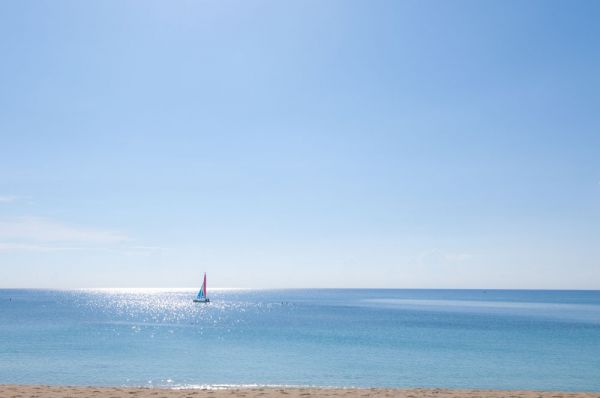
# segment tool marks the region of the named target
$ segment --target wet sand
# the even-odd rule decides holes
[[[400,398],[600,398],[600,392],[557,392],[523,391],[481,390],[418,389],[392,389],[382,388],[366,389],[350,388],[346,389],[338,388],[253,388],[212,390],[204,389],[185,389],[181,390],[154,388],[87,387],[74,387],[27,385],[0,385],[0,398],[70,398],[74,397],[89,398],[282,398],[334,397],[355,398],[373,397]]]

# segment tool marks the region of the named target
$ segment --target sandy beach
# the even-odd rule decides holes
[[[373,397],[422,398],[600,398],[600,393],[584,392],[559,392],[525,391],[480,390],[421,389],[392,389],[380,388],[366,389],[350,388],[346,389],[334,388],[252,388],[215,390],[201,389],[184,389],[180,390],[153,388],[88,387],[45,386],[37,385],[0,385],[0,398],[59,398],[76,397],[89,398],[93,397],[112,398],[245,398],[272,398],[341,397],[350,398]]]

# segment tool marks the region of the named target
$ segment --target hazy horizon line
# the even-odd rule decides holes
[[[600,291],[600,288],[489,288],[483,287],[479,288],[467,287],[463,288],[457,287],[453,288],[443,287],[438,288],[432,287],[213,287],[208,290],[291,290],[451,290],[494,291]],[[164,290],[176,290],[185,291],[190,290],[194,291],[200,288],[196,286],[192,287],[126,287],[123,286],[119,287],[0,287],[0,290]]]

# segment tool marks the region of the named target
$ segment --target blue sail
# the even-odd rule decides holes
[[[203,282],[200,290],[198,293],[197,298],[200,299],[205,299],[206,297],[206,274],[205,272]]]

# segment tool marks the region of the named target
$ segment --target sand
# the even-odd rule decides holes
[[[386,389],[382,388],[370,389],[308,388],[255,388],[212,390],[195,389],[181,390],[163,389],[157,388],[75,387],[24,385],[0,385],[0,398],[58,398],[75,397],[90,398],[94,397],[111,398],[282,398],[334,397],[357,398],[369,397],[404,398],[600,398],[600,393],[582,392],[557,392],[523,391],[473,390],[423,389]]]

